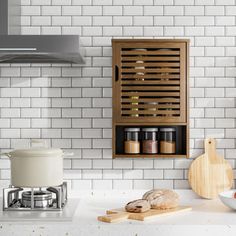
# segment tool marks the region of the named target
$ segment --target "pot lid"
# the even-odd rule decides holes
[[[61,149],[57,148],[53,148],[35,147],[36,148],[24,149],[17,149],[9,153],[11,157],[55,157],[62,156],[63,152]]]

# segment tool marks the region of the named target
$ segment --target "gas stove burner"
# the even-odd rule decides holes
[[[7,211],[8,210],[20,211],[21,210],[37,210],[41,211],[46,210],[50,211],[52,210],[56,211],[57,210],[62,210],[66,203],[67,199],[67,185],[65,181],[63,184],[55,187],[41,188],[35,188],[27,189],[14,187],[10,187],[3,190],[3,210]]]
[[[33,196],[34,208],[41,208],[50,207],[52,204],[52,193],[48,191],[33,191]],[[32,199],[32,192],[30,191],[26,191],[22,193],[22,203],[23,207],[31,207]]]

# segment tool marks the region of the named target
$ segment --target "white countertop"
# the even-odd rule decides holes
[[[67,220],[63,221],[60,217],[52,217],[45,221],[45,217],[37,219],[23,216],[16,221],[15,217],[13,221],[6,222],[6,218],[4,219],[4,214],[0,214],[0,235],[8,236],[9,235],[38,235],[42,236],[46,235],[67,236],[71,235],[82,236],[88,235],[97,236],[105,236],[109,235],[116,236],[139,236],[158,235],[162,236],[169,235],[193,236],[198,235],[211,235],[218,236],[227,235],[236,235],[236,212],[231,210],[223,205],[219,199],[213,200],[204,200],[199,198],[189,190],[181,190],[177,191],[180,195],[182,205],[192,205],[193,211],[180,213],[170,216],[166,216],[161,218],[153,219],[143,222],[131,220],[119,223],[113,224],[98,222],[96,218],[100,215],[104,215],[107,209],[119,208],[123,206],[129,201],[135,199],[140,198],[145,191],[141,191],[119,192],[115,191],[103,192],[88,192],[72,193],[71,196],[79,199],[77,208],[72,221]]]

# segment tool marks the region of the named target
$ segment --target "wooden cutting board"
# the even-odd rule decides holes
[[[188,177],[190,185],[195,192],[203,198],[212,199],[217,197],[218,193],[222,192],[231,188],[233,183],[233,172],[231,167],[229,163],[221,156],[216,153],[216,142],[214,138],[205,139],[205,153],[194,160],[191,165],[189,170]]]
[[[179,207],[171,209],[163,210],[152,209],[146,212],[142,213],[136,213],[126,212],[124,208],[119,209],[109,210],[105,213],[108,214],[103,216],[98,216],[98,220],[103,222],[110,223],[114,223],[123,221],[127,219],[137,220],[142,221],[156,217],[158,217],[170,215],[178,213],[192,210],[192,208],[188,206],[179,206]]]

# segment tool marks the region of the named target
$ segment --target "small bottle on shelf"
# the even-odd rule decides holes
[[[160,128],[160,153],[163,154],[175,154],[176,152],[176,129],[171,127],[167,127],[169,128]]]
[[[133,106],[138,106],[139,102],[138,104],[138,101],[139,97],[137,96],[133,96],[131,97],[132,101],[131,105]],[[138,108],[137,107],[135,108],[131,108],[131,111],[135,111],[138,112],[130,115],[133,117],[139,117],[138,110]],[[135,101],[136,99],[137,101],[137,102]],[[133,102],[134,101],[136,102]]]
[[[124,148],[124,152],[128,154],[139,154],[140,152],[140,143],[139,138],[140,128],[130,127],[129,128],[125,128],[125,137]]]
[[[142,152],[145,154],[157,154],[158,152],[158,139],[157,141],[158,133],[158,128],[153,128],[149,127],[151,128],[143,128],[142,130],[143,134],[142,147]]]

